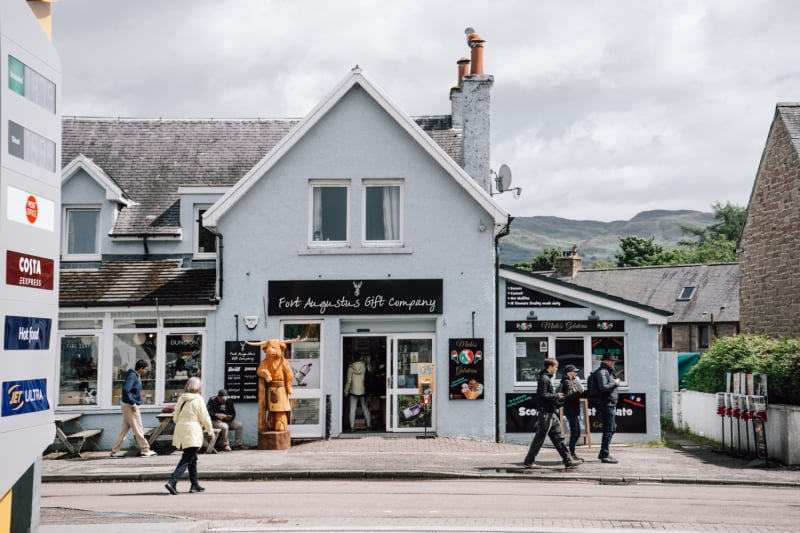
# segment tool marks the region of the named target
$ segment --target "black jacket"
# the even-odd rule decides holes
[[[606,365],[601,363],[601,365],[598,370],[595,383],[601,392],[600,406],[616,406],[618,401],[618,387],[611,369]]]
[[[223,403],[220,401],[218,396],[214,396],[208,401],[207,408],[212,420],[220,420],[219,415],[223,414],[232,416],[231,420],[224,420],[224,422],[229,422],[235,419],[236,413],[233,400],[229,398]]]
[[[577,377],[573,381],[568,375],[563,375],[561,382],[561,387],[560,392],[564,394],[563,405],[563,415],[569,417],[580,416],[580,399],[583,395],[583,390]]]
[[[538,379],[537,397],[539,401],[539,408],[540,412],[555,413],[561,402],[558,399],[558,395],[554,392],[554,388],[552,383],[553,375],[544,370],[541,370]]]

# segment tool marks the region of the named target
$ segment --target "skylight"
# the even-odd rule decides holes
[[[683,287],[677,299],[679,301],[685,301],[689,300],[693,297],[696,287],[692,286],[686,286],[688,287]]]

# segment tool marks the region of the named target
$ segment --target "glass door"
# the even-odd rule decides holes
[[[387,366],[390,370],[386,399],[386,410],[390,415],[387,419],[387,431],[398,432],[417,432],[435,429],[435,394],[429,394],[430,403],[425,404],[425,397],[420,393],[418,367],[420,363],[432,363],[434,359],[434,335],[417,334],[389,337],[391,349],[387,354]]]

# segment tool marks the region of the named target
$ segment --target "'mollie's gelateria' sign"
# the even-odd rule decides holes
[[[269,297],[268,315],[357,315],[442,314],[442,299],[443,283],[441,279],[385,280],[364,280],[270,281],[268,285]]]

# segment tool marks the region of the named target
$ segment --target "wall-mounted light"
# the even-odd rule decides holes
[[[484,232],[487,228],[487,227],[483,221],[480,221],[479,226],[479,230],[480,232]]]
[[[590,315],[589,313],[588,320],[591,321],[598,321],[601,319],[595,310],[591,310]]]
[[[532,310],[528,313],[527,320],[532,321],[536,321],[539,319],[538,318],[534,310]]]

